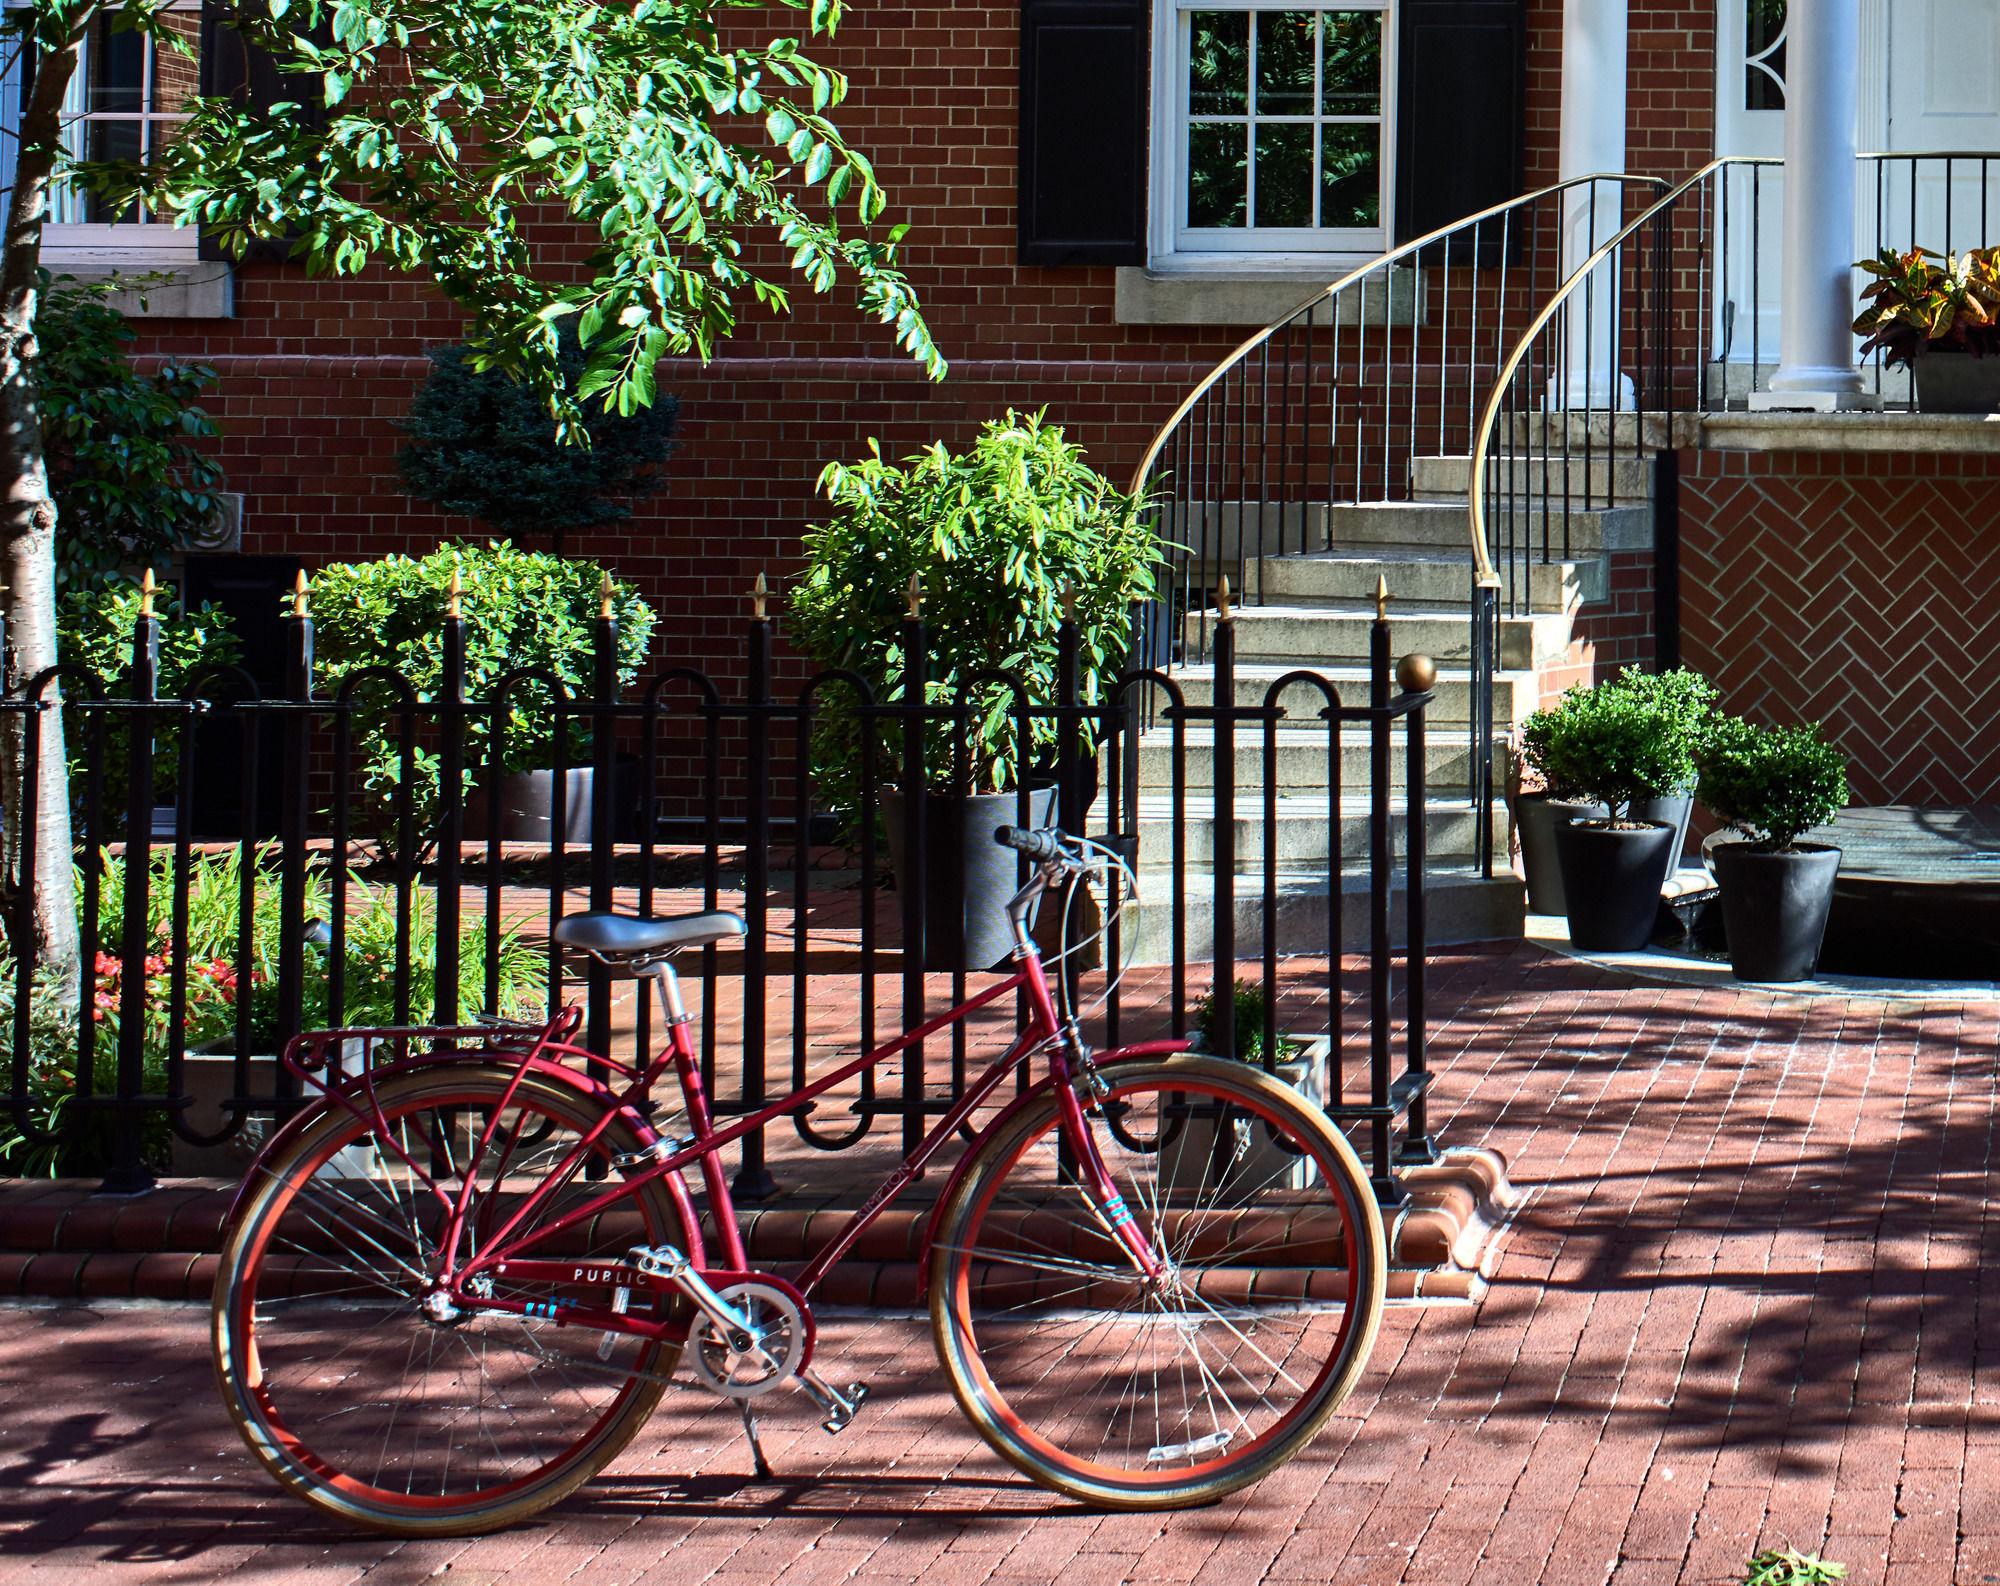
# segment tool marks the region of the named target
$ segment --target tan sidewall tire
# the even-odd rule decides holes
[[[1280,1441],[1244,1466],[1179,1487],[1135,1489],[1082,1480],[1046,1462],[989,1415],[959,1363],[950,1262],[934,1258],[929,1283],[929,1302],[935,1346],[962,1412],[991,1447],[1017,1469],[1041,1485],[1098,1507],[1126,1510],[1167,1510],[1208,1504],[1263,1478],[1306,1447],[1351,1391],[1370,1357],[1386,1299],[1386,1242],[1379,1212],[1365,1171],[1349,1143],[1320,1109],[1262,1070],[1207,1056],[1188,1055],[1107,1065],[1104,1071],[1115,1083],[1195,1077],[1235,1087],[1249,1099],[1290,1114],[1302,1130],[1319,1138],[1341,1182],[1334,1192],[1350,1201],[1360,1271],[1356,1323],[1348,1341],[1346,1357],[1328,1378],[1320,1399]],[[1023,1135],[1046,1127],[1057,1103],[1051,1093],[982,1145],[955,1189],[938,1224],[938,1246],[956,1245],[960,1226],[979,1197],[994,1163],[1006,1163]]]
[[[315,1154],[332,1136],[354,1129],[354,1119],[337,1109],[305,1130],[252,1194],[230,1232],[217,1272],[212,1301],[212,1350],[219,1385],[230,1416],[257,1458],[282,1485],[320,1510],[374,1530],[407,1537],[442,1537],[478,1534],[504,1528],[562,1500],[616,1457],[652,1414],[664,1391],[664,1381],[641,1381],[617,1417],[606,1424],[584,1452],[563,1463],[546,1481],[499,1502],[430,1519],[380,1509],[332,1491],[274,1445],[235,1371],[232,1315],[242,1262],[260,1223],[298,1162]],[[496,1096],[511,1082],[513,1072],[495,1067],[418,1072],[383,1084],[378,1092],[385,1109],[430,1095],[463,1093],[467,1088],[490,1082]],[[594,1103],[562,1085],[531,1074],[519,1089],[570,1123],[588,1128],[598,1115]],[[687,1249],[686,1230],[669,1192],[657,1180],[634,1193],[666,1241]],[[627,1121],[615,1121],[604,1137],[614,1152],[636,1150],[640,1144]],[[680,1345],[662,1343],[654,1370],[659,1378],[669,1377],[679,1362]]]

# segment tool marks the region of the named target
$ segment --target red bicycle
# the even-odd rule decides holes
[[[637,1068],[577,1047],[575,1007],[539,1026],[302,1035],[285,1057],[321,1094],[268,1140],[240,1190],[213,1295],[213,1347],[226,1405],[256,1455],[285,1486],[325,1511],[399,1535],[460,1535],[505,1526],[562,1499],[614,1458],[654,1410],[684,1355],[690,1381],[738,1407],[761,1473],[753,1406],[786,1386],[811,1398],[830,1434],[850,1424],[867,1391],[822,1377],[811,1292],[863,1231],[1025,1063],[1046,1066],[975,1131],[931,1213],[922,1255],[934,1341],[960,1407],[992,1448],[1035,1481],[1098,1506],[1149,1510],[1204,1503],[1259,1479],[1302,1448],[1351,1389],[1372,1347],[1385,1289],[1383,1228],[1360,1162],[1324,1112],[1264,1071],[1159,1041],[1093,1054],[1053,994],[1028,924],[1044,890],[1120,863],[1104,850],[1053,831],[997,833],[1034,862],[1032,879],[1010,903],[1016,968],[965,1003],[758,1111],[719,1128],[704,1094],[671,956],[744,933],[731,913],[649,919],[588,912],[559,922],[556,941],[652,979],[668,1025],[665,1050]],[[722,1148],[990,1003],[1024,988],[1028,1022],[816,1259],[790,1277],[749,1267],[722,1165]],[[670,1067],[684,1094],[684,1135],[663,1132],[649,1091]],[[391,1034],[433,1049],[378,1066],[367,1049]]]

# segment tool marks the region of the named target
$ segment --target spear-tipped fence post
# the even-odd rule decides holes
[[[123,928],[120,944],[119,1031],[111,1159],[101,1187],[105,1193],[136,1194],[152,1189],[154,1178],[143,1158],[141,1112],[143,1106],[148,987],[150,862],[153,774],[154,714],[149,705],[158,695],[158,625],[155,613],[156,584],[153,569],[146,569],[142,583],[140,606],[134,629],[126,691],[135,708],[126,713],[128,737],[125,840],[122,885]]]
[[[915,1029],[924,1022],[925,1006],[927,852],[926,848],[927,780],[925,764],[927,684],[927,634],[922,618],[922,589],[918,575],[912,574],[906,590],[907,614],[901,630],[905,664],[902,695],[902,790],[904,841],[896,880],[903,914],[903,981],[902,1012],[905,1029]],[[905,1152],[915,1150],[925,1132],[924,1045],[919,1041],[905,1048],[902,1066],[902,1136]]]
[[[280,812],[280,909],[281,935],[277,973],[279,1048],[304,1026],[304,1008],[307,854],[309,831],[309,779],[306,773],[310,747],[310,704],[313,698],[315,632],[308,601],[296,585],[291,613],[284,618],[285,680],[281,740],[288,774],[283,780],[283,802]],[[297,1078],[281,1063],[276,1074],[277,1094],[288,1099],[297,1096]]]
[[[745,910],[742,1105],[753,1112],[765,1101],[767,1018],[767,956],[771,793],[769,753],[773,631],[761,581],[751,595],[752,612],[746,635],[747,656]],[[765,1132],[758,1128],[743,1136],[741,1164],[733,1184],[734,1194],[746,1200],[766,1200],[777,1192],[777,1184],[767,1165]]]
[[[465,755],[465,688],[466,638],[461,571],[455,561],[448,583],[445,614],[441,635],[441,673],[436,703],[440,735],[439,768],[440,819],[438,829],[435,976],[435,1022],[449,1027],[459,1021],[461,881]]]
[[[1389,594],[1385,577],[1378,577],[1375,618],[1370,628],[1370,1078],[1372,1180],[1379,1201],[1386,1206],[1399,1205],[1405,1193],[1395,1176],[1391,1158],[1391,1057],[1392,939],[1391,720],[1388,712],[1391,685]]]
[[[1212,862],[1214,971],[1211,1030],[1221,1058],[1236,1057],[1234,1002],[1236,943],[1235,888],[1235,633],[1230,584],[1226,574],[1220,577],[1217,592],[1217,614],[1212,653],[1213,683],[1213,858]],[[1275,928],[1274,905],[1266,910],[1265,929]]]
[[[618,836],[616,804],[616,706],[619,695],[619,627],[614,580],[608,568],[601,576],[599,610],[593,637],[592,784],[590,869],[590,907],[602,912],[613,908],[614,844]],[[593,956],[587,966],[587,1046],[592,1053],[608,1055],[612,1039],[612,993],[608,966]],[[489,941],[496,935],[497,921],[488,921]]]

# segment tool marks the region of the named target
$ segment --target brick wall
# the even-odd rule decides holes
[[[1573,685],[1594,685],[1633,665],[1650,669],[1656,658],[1654,610],[1654,554],[1651,550],[1612,552],[1609,557],[1609,586],[1606,599],[1580,607],[1572,629],[1571,641],[1563,657],[1536,669],[1540,703],[1547,704]]]
[[[1958,805],[2000,800],[2000,527],[1992,507],[2000,481],[2000,458],[1710,453],[1688,454],[1682,482],[1683,650],[1686,664],[1707,672],[1721,687],[1727,707],[1768,724],[1818,719],[1847,753],[1856,802]]]
[[[897,452],[940,437],[955,443],[1008,406],[1048,406],[1103,468],[1121,481],[1186,387],[1240,340],[1240,330],[1127,327],[1114,323],[1111,268],[1027,269],[1015,263],[1017,4],[871,4],[861,0],[822,56],[854,79],[841,125],[878,164],[897,214],[915,222],[906,259],[954,376],[934,390],[843,297],[799,296],[792,319],[776,322],[751,307],[725,358],[705,369],[690,361],[661,377],[683,400],[684,436],[663,491],[610,533],[571,537],[574,552],[612,561],[659,602],[675,659],[728,663],[750,578],[763,568],[782,581],[815,510],[813,481],[827,459],[855,454],[870,435]],[[408,501],[396,480],[397,424],[422,376],[422,350],[453,335],[454,313],[419,284],[376,273],[342,283],[310,278],[293,266],[251,265],[239,271],[235,320],[147,325],[147,350],[214,362],[224,375],[216,403],[231,487],[246,493],[245,549],[292,551],[314,562],[427,544],[474,527]],[[1713,19],[1710,0],[1633,0],[1630,164],[1675,177],[1709,157]],[[1553,179],[1560,98],[1560,0],[1529,0],[1530,78],[1527,172],[1533,185]]]

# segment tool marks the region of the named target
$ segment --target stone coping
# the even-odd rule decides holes
[[[1954,415],[1899,412],[1732,412],[1700,414],[1697,445],[1702,449],[1768,452],[1860,452],[1932,455],[2000,454],[2000,415]]]

